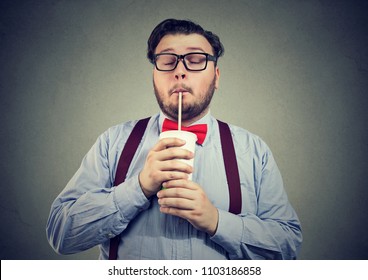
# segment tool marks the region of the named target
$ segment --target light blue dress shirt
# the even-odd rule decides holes
[[[284,189],[281,175],[269,148],[260,138],[239,127],[230,125],[237,157],[240,177],[242,197],[242,212],[238,215],[229,213],[229,194],[222,154],[219,131],[216,119],[210,113],[195,123],[204,123],[208,125],[208,133],[202,145],[196,145],[193,180],[203,188],[211,202],[218,208],[219,218],[217,232],[211,237],[206,233],[196,229],[186,220],[160,212],[156,195],[147,200],[140,187],[138,177],[149,151],[158,141],[164,117],[162,112],[150,119],[145,133],[129,168],[125,182],[116,187],[112,187],[119,158],[126,141],[136,122],[132,121],[112,127],[100,136],[84,158],[79,169],[53,203],[47,225],[47,236],[51,245],[56,252],[63,254],[76,253],[100,245],[100,259],[108,259],[109,239],[121,233],[118,255],[118,259],[296,259],[302,240],[300,223],[296,214],[289,202]]]

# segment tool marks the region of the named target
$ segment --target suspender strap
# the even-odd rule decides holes
[[[234,213],[232,214],[237,214],[241,213],[242,201],[241,197],[240,180],[237,162],[236,155],[230,129],[227,123],[217,120],[219,125],[222,150],[224,162],[229,191],[230,200],[229,207],[229,212]]]
[[[140,142],[146,129],[148,122],[150,118],[149,118],[139,120],[133,129],[124,147],[119,160],[117,168],[115,177],[114,186],[117,186],[124,182],[130,165],[133,158]],[[118,235],[113,238],[110,241],[109,260],[117,260],[117,253],[120,239],[120,235]]]
[[[125,181],[125,178],[129,168],[131,162],[134,156],[139,144],[140,143],[150,118],[148,118],[139,120],[133,129],[124,147],[119,160],[115,177],[114,186],[118,186],[120,184]]]

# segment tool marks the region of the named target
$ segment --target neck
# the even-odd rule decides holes
[[[206,108],[206,109],[202,111],[202,113],[193,118],[186,120],[182,120],[182,125],[185,126],[189,126],[202,118],[209,112],[209,107]]]

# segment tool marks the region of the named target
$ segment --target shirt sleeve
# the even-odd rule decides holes
[[[140,212],[148,208],[150,203],[144,195],[139,185],[138,176],[134,176],[117,187],[112,187],[112,183],[110,177],[110,168],[108,158],[108,132],[100,136],[84,158],[80,167],[64,189],[55,200],[52,205],[46,228],[47,236],[51,245],[55,251],[61,254],[70,254],[80,252],[91,248],[121,233],[128,225],[131,220]]]
[[[219,209],[219,219],[217,231],[211,239],[223,247],[227,252],[230,259],[296,259],[301,246],[302,238],[300,223],[296,214],[289,202],[283,186],[282,177],[271,153],[268,148],[261,158],[258,168],[253,171],[255,175],[256,202],[257,208],[255,212],[250,211],[235,215]]]

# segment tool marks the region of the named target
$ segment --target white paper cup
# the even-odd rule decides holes
[[[195,149],[197,138],[196,134],[195,134],[191,132],[175,130],[170,130],[172,131],[166,131],[161,133],[159,137],[160,139],[169,138],[178,138],[183,140],[186,141],[185,145],[179,147],[190,151],[194,153],[195,153]],[[183,159],[177,159],[179,160],[186,163],[191,166],[193,167],[194,163],[194,158],[189,160]],[[192,180],[192,174],[189,174],[189,180]]]

